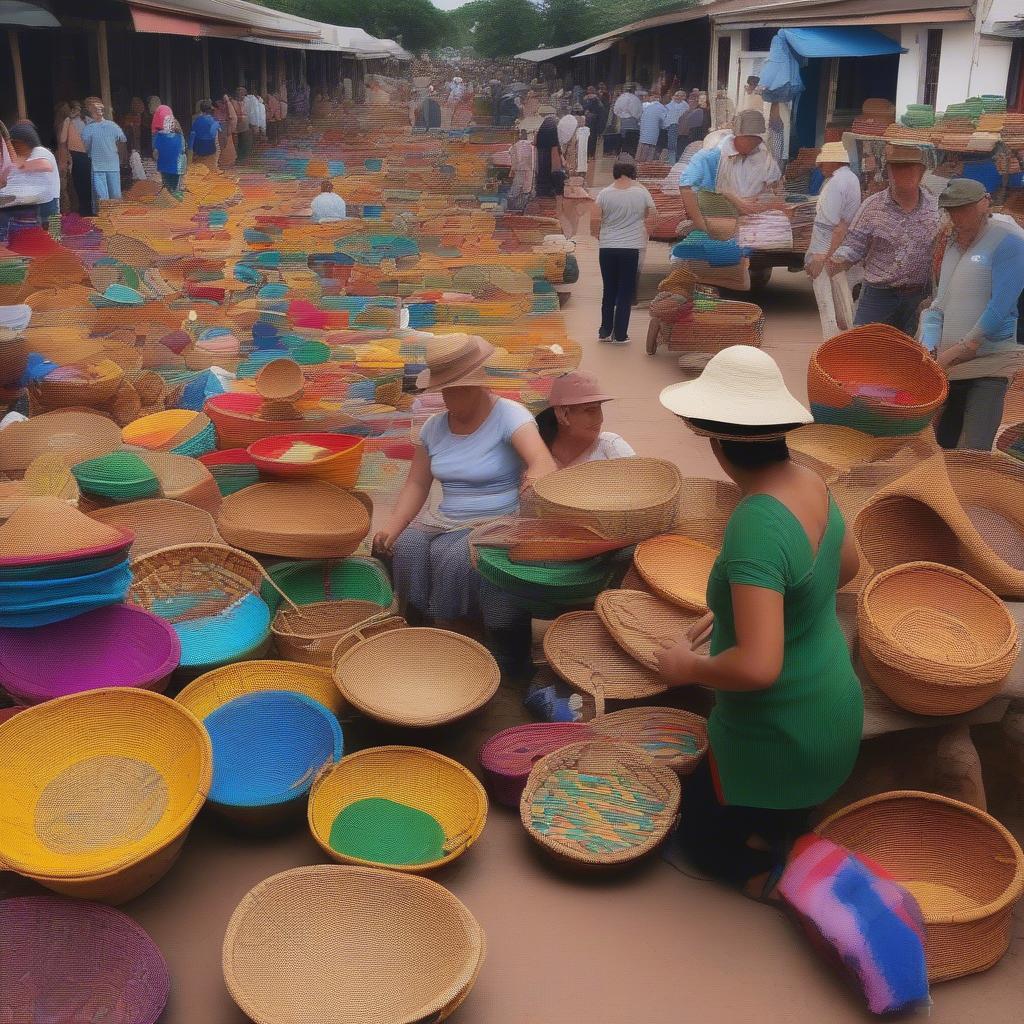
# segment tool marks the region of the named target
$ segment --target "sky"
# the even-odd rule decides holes
[[[458,8],[469,0],[432,0],[433,4],[440,9],[448,11]]]

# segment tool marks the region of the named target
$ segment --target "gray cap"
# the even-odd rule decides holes
[[[763,137],[766,132],[766,124],[763,114],[759,111],[747,109],[740,112],[735,119],[733,130],[734,136],[756,136]]]
[[[938,199],[939,206],[946,209],[960,207],[976,203],[987,196],[986,188],[979,182],[971,179],[960,178],[950,180]]]

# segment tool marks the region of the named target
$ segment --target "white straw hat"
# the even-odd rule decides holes
[[[666,388],[660,394],[661,404],[675,414],[689,420],[708,420],[744,427],[768,427],[812,423],[814,417],[787,389],[781,371],[772,357],[757,348],[737,345],[725,348],[713,357],[696,380],[677,383]]]

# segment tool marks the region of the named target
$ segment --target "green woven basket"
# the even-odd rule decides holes
[[[271,579],[292,601],[299,605],[338,599],[349,599],[373,602],[384,608],[392,608],[395,600],[390,578],[384,566],[376,559],[354,556],[336,561],[280,561],[266,567]],[[274,612],[281,601],[280,595],[268,584],[264,584],[262,596]]]
[[[80,463],[73,467],[72,472],[82,492],[89,495],[119,502],[127,502],[156,497],[160,494],[159,480],[150,467],[136,453],[129,451],[116,451],[109,454]]]

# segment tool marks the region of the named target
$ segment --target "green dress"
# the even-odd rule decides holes
[[[831,797],[851,772],[858,753],[863,723],[863,696],[836,613],[836,594],[845,524],[841,513],[830,496],[827,526],[816,555],[799,520],[783,503],[764,493],[744,498],[728,521],[722,546],[709,578],[706,600],[715,617],[710,654],[718,654],[736,644],[730,584],[750,585],[774,590],[784,595],[784,654],[781,675],[770,688],[749,692],[716,692],[716,703],[709,720],[709,739],[726,804],[775,809],[810,808]]]

